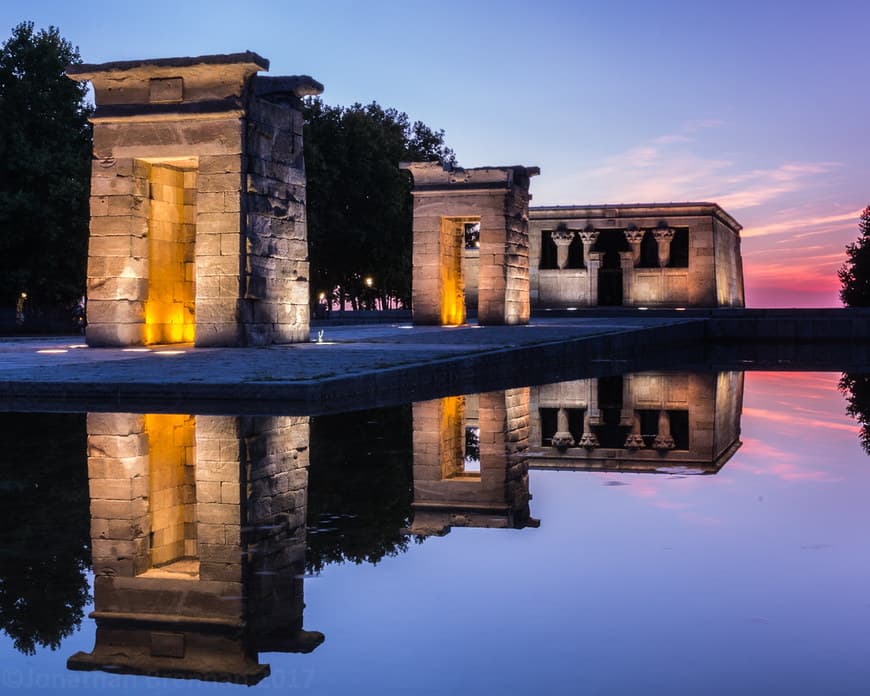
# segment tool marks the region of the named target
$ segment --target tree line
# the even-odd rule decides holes
[[[88,228],[88,203],[92,139],[85,85],[67,79],[65,66],[82,62],[78,50],[53,27],[36,31],[32,22],[21,22],[0,49],[0,309],[21,306],[24,294],[30,308],[72,307],[85,293]],[[326,301],[336,307],[367,309],[410,306],[411,270],[411,178],[397,168],[400,161],[437,161],[456,165],[455,153],[445,143],[445,132],[409,118],[406,113],[376,103],[330,106],[318,98],[308,98],[303,106],[312,307]],[[870,205],[859,217],[859,239],[846,247],[846,261],[839,270],[842,302],[847,306],[870,306]]]

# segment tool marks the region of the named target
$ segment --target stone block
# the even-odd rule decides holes
[[[227,172],[229,173],[201,174],[198,179],[197,188],[200,195],[206,192],[240,191],[242,187],[242,182],[240,173],[236,172]]]
[[[197,515],[199,523],[218,524],[238,524],[240,517],[240,509],[238,504],[208,503],[197,503]]]
[[[87,429],[88,435],[117,435],[124,436],[134,434],[140,434],[144,432],[144,418],[141,414],[123,413],[100,413],[92,412],[87,414]]]
[[[213,544],[217,545],[226,543],[225,528],[224,524],[216,524],[199,522],[197,525],[197,543]]]
[[[240,484],[236,482],[221,481],[221,488],[220,497],[222,503],[237,505],[240,501]]]
[[[89,478],[105,478],[140,477],[147,478],[149,471],[148,456],[143,455],[131,457],[112,457],[88,456],[88,472]]]
[[[118,300],[143,301],[147,298],[148,290],[148,283],[146,279],[131,277],[117,277],[104,276],[100,277],[88,277],[87,296],[89,301],[98,300]]]
[[[195,345],[199,347],[217,347],[241,345],[241,331],[239,326],[236,322],[228,323],[201,323],[198,319],[196,329],[196,334]]]
[[[196,484],[196,497],[198,503],[221,503],[221,481],[214,481],[199,479]]]
[[[100,479],[90,479],[89,484],[89,492],[92,499],[123,500],[129,500],[133,499],[132,488],[132,479],[127,478],[115,479],[102,478]]]
[[[110,324],[117,325],[144,322],[144,302],[140,301],[120,300],[96,300],[88,301],[87,313],[89,322],[96,324]]]
[[[127,233],[107,236],[92,236],[89,240],[88,253],[90,257],[115,257],[128,258],[132,256],[131,237],[131,233],[128,229]]]
[[[241,158],[236,155],[212,155],[199,157],[198,168],[198,172],[203,175],[233,173],[241,173]]]
[[[242,270],[242,257],[237,253],[234,255],[209,255],[197,254],[197,277],[218,276],[233,276],[237,279],[240,278]]]
[[[125,436],[107,435],[95,435],[89,435],[87,445],[89,457],[106,458],[124,458],[141,456],[148,454],[148,440],[146,435],[134,434]]]
[[[200,579],[208,581],[240,582],[242,577],[242,570],[241,563],[200,562]]]

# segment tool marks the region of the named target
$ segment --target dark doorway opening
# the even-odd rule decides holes
[[[601,230],[593,251],[602,252],[602,258],[598,276],[598,304],[602,306],[621,306],[623,302],[623,282],[620,252],[631,250],[622,230]]]

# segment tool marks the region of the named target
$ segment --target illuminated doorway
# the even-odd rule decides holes
[[[197,158],[163,161],[137,160],[136,174],[147,181],[148,291],[145,307],[145,344],[159,344],[193,342],[195,338],[195,283],[196,279],[195,258],[197,179]]]

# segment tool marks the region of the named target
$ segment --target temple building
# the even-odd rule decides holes
[[[443,167],[436,163],[402,163],[413,179],[413,317],[416,324],[460,325],[468,317],[476,317],[478,325],[527,324],[532,310],[575,309],[594,307],[677,308],[744,307],[744,292],[739,223],[714,202],[687,203],[530,207],[529,179],[541,172],[537,167],[508,166],[471,168]]]
[[[249,346],[309,340],[309,269],[301,97],[320,94],[324,86],[307,76],[268,77],[256,74],[268,68],[269,62],[254,52],[231,54],[73,65],[66,69],[70,79],[92,82],[95,99],[87,285],[87,343],[92,346],[125,346],[192,342],[199,346]],[[596,307],[743,307],[744,299],[739,224],[715,203],[531,207],[530,180],[541,172],[534,166],[444,167],[434,162],[401,163],[413,179],[412,305],[415,324],[457,325],[474,316],[479,325],[527,325],[532,310]]]
[[[744,307],[744,292],[740,240],[741,226],[716,203],[670,203],[611,206],[569,206],[537,207],[529,209],[529,256],[531,305],[535,308],[557,308],[607,306],[650,307]]]

